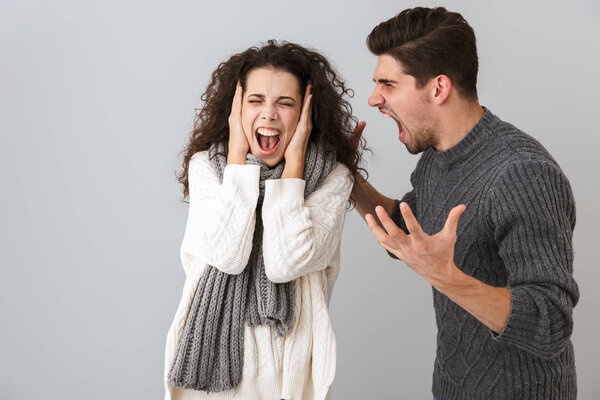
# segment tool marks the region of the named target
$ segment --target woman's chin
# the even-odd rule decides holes
[[[272,154],[264,154],[259,150],[254,150],[253,149],[252,154],[263,161],[267,166],[271,168],[278,164],[283,158],[283,154],[277,154],[280,152],[276,152]]]
[[[265,164],[271,168],[275,166],[280,163],[283,159],[283,156],[277,156],[275,155],[270,157],[262,159]]]

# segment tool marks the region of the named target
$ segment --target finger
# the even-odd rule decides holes
[[[379,241],[380,246],[389,252],[394,254],[395,255],[400,259],[401,258],[400,256],[399,249],[395,249],[391,247],[385,243]]]
[[[449,213],[449,214],[442,231],[454,234],[456,234],[457,226],[460,218],[466,209],[466,205],[458,205],[453,208]]]
[[[232,103],[232,115],[234,115],[237,113],[241,113],[242,92],[242,88],[240,80],[238,80],[236,85],[236,89],[234,95]]]
[[[385,249],[396,254],[399,249],[394,249],[391,245],[390,237],[385,231],[377,222],[374,216],[370,214],[366,214],[365,218],[369,227],[373,233],[376,237],[380,245]]]
[[[312,93],[312,85],[309,81],[305,89],[305,96],[304,96],[306,100],[306,97]]]
[[[382,224],[384,229],[391,235],[405,236],[405,234],[394,222],[389,216],[385,210],[382,206],[377,206],[375,209],[377,215]]]
[[[360,121],[355,127],[353,134],[353,135],[359,139],[361,137],[365,127],[366,127],[366,122],[364,121]]]
[[[306,116],[305,121],[308,127],[311,128],[312,120],[312,94],[311,94],[307,96],[307,100],[305,108],[306,110]]]
[[[388,235],[386,231],[379,225],[374,216],[370,214],[366,214],[365,217],[368,226],[375,235],[379,241],[385,240],[386,239]]]
[[[360,121],[355,127],[355,128],[352,135],[351,134],[350,143],[351,147],[354,149],[358,148],[364,129],[366,126],[366,122],[364,121]]]
[[[312,87],[311,83],[308,83],[305,90],[304,100],[303,105],[303,109],[310,104],[310,100],[312,97]]]
[[[311,122],[311,114],[312,116],[311,110],[311,103],[312,97],[311,90],[311,86],[309,83],[306,88],[303,104],[302,108],[302,112],[301,116],[300,123],[303,123],[307,124]]]
[[[311,111],[311,107],[310,103],[312,95],[308,95],[305,100],[299,121],[292,139],[307,143],[309,139],[312,130]]]
[[[420,235],[424,233],[412,211],[410,207],[406,202],[401,202],[399,206],[407,228],[410,234],[415,235]]]

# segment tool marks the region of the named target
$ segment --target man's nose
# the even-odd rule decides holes
[[[384,99],[379,90],[378,87],[375,87],[371,95],[368,100],[368,104],[372,107],[376,107],[381,105],[385,102]]]

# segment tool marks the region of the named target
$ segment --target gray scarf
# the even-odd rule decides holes
[[[211,266],[207,268],[199,282],[174,359],[168,378],[169,385],[190,389],[217,392],[237,387],[241,381],[244,352],[244,321],[251,326],[264,325],[274,325],[278,336],[285,336],[291,327],[294,312],[293,295],[294,282],[274,283],[266,277],[262,252],[263,227],[261,213],[264,196],[265,179],[280,179],[284,168],[284,161],[271,168],[249,152],[246,164],[260,165],[260,191],[256,212],[256,219],[252,249],[247,266],[240,275],[226,274]],[[336,158],[335,153],[324,152],[320,145],[309,142],[305,159],[304,178],[306,182],[304,196],[308,197],[334,168]],[[210,148],[211,162],[222,182],[224,169],[227,163],[227,142],[222,142]]]

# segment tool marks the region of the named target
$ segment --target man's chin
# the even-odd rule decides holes
[[[417,154],[420,152],[416,150],[418,150],[412,141],[409,139],[406,143],[402,143],[404,144],[407,151],[411,154]]]
[[[408,152],[413,155],[416,155],[422,152],[423,150],[411,147],[410,147],[407,145],[406,147]]]

